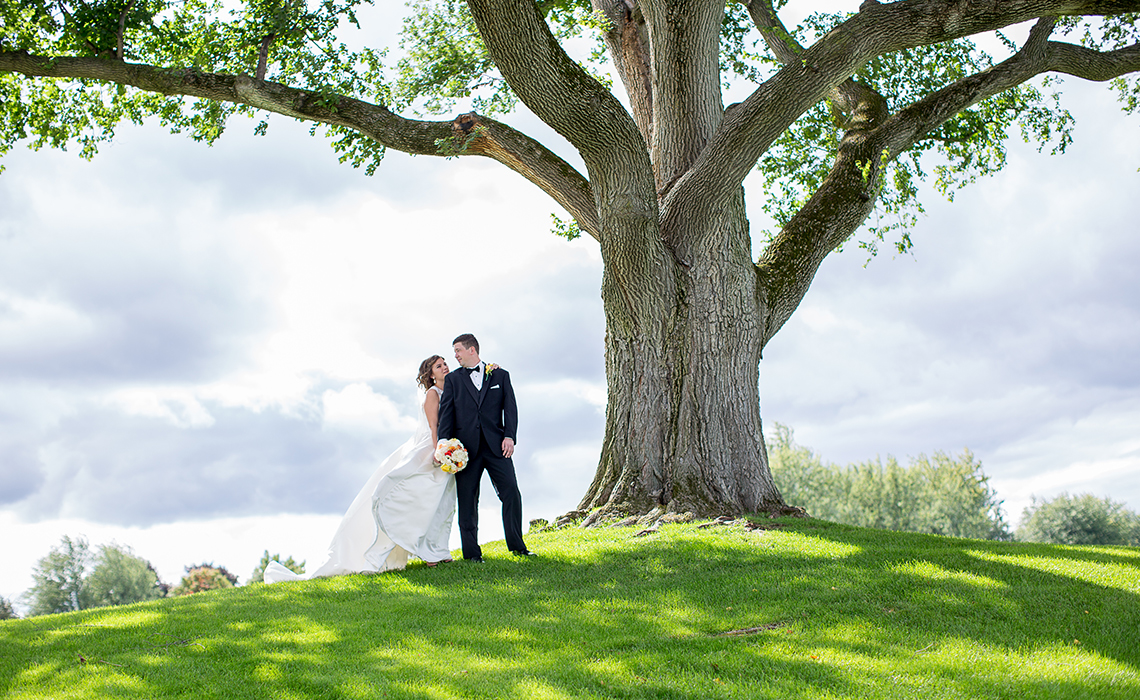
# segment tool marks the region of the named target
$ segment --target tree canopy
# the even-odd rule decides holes
[[[94,555],[86,538],[64,536],[59,544],[37,563],[33,571],[34,584],[25,594],[31,616],[73,611],[95,607],[128,604],[165,597],[167,590],[150,562],[134,554],[129,547],[113,544],[100,546]]]
[[[177,585],[172,588],[169,593],[172,596],[181,596],[211,590],[234,587],[238,582],[238,577],[230,572],[223,566],[216,566],[212,563],[203,563],[198,565],[190,565],[185,568],[186,574]]]
[[[90,592],[84,584],[92,558],[89,544],[85,538],[63,536],[59,545],[42,558],[33,569],[33,586],[24,594],[29,606],[29,615],[42,615],[81,610],[92,606]]]
[[[93,606],[122,605],[160,598],[166,595],[168,586],[162,582],[150,562],[134,554],[129,547],[117,545],[101,545],[92,570],[85,580],[85,586]]]
[[[864,527],[935,534],[957,537],[1006,540],[1011,538],[996,491],[990,486],[981,464],[968,449],[957,458],[938,451],[931,457],[920,455],[910,460],[905,468],[893,457],[840,467],[826,462],[808,448],[796,444],[791,429],[778,423],[769,444],[773,477],[787,500],[805,508],[812,517]]]
[[[598,240],[605,268],[602,291],[606,317],[607,427],[596,477],[580,505],[590,522],[637,514],[702,514],[780,508],[784,500],[771,478],[760,422],[757,368],[763,349],[798,307],[825,256],[854,239],[872,255],[884,244],[902,252],[911,245],[908,228],[921,207],[916,183],[929,178],[946,194],[1002,167],[1011,132],[1059,152],[1070,142],[1071,119],[1061,104],[1055,75],[1111,82],[1129,112],[1137,108],[1140,59],[1139,0],[988,2],[957,0],[865,1],[857,8],[810,14],[792,27],[780,20],[788,8],[762,0],[728,4],[711,0],[420,0],[409,5],[397,54],[369,43],[372,11],[364,0],[37,0],[0,3],[0,152],[23,140],[35,148],[72,146],[89,157],[121,122],[155,119],[173,131],[213,143],[234,114],[255,116],[263,133],[270,113],[307,121],[327,135],[343,161],[372,172],[388,148],[420,155],[492,158],[537,185],[570,215],[554,227],[569,239],[584,233]],[[560,135],[584,165],[584,173],[548,145],[497,119],[521,103]],[[744,205],[741,184],[759,166],[774,230],[752,232]],[[473,111],[443,119],[433,118],[462,106]],[[1033,25],[1015,42],[1010,27]],[[724,372],[724,367],[746,367],[744,378]],[[764,240],[758,258],[751,251],[757,234]]]
[[[1070,495],[1065,492],[1052,499],[1042,499],[1034,498],[1030,506],[1024,509],[1020,523],[1016,531],[1016,538],[1022,541],[1074,545],[1123,545],[1140,546],[1140,515],[1110,498],[1099,498],[1091,494]]]

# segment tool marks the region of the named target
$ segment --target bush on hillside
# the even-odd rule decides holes
[[[186,567],[186,574],[177,586],[170,591],[170,596],[178,596],[187,595],[204,591],[233,587],[237,584],[238,578],[223,567],[214,565],[210,563],[205,563],[198,565],[191,565]]]
[[[65,535],[58,546],[54,547],[47,555],[39,560],[33,570],[33,586],[23,595],[29,607],[28,614],[33,616],[75,611],[92,607],[92,602],[85,581],[91,561],[90,546],[83,536],[73,539]]]
[[[1106,498],[1098,498],[1088,493],[1074,496],[1063,493],[1051,500],[1039,500],[1034,496],[1031,506],[1024,509],[1015,537],[1019,541],[1077,545],[1082,544],[1140,546],[1140,515],[1125,508],[1125,504]]]
[[[796,444],[791,428],[777,424],[775,435],[768,440],[770,465],[774,479],[787,503],[803,507],[814,517],[857,526],[963,537],[1004,540],[1010,537],[996,493],[989,485],[980,463],[968,449],[956,458],[938,451],[930,458],[920,455],[903,468],[893,456],[842,467],[827,463],[810,449]]]
[[[112,544],[101,546],[92,571],[85,581],[88,596],[93,606],[122,605],[165,597],[169,587],[162,582],[150,562],[134,554],[129,547]]]

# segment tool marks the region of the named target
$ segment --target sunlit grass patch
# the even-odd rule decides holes
[[[916,561],[892,567],[892,571],[902,574],[910,574],[926,578],[932,581],[951,581],[976,586],[980,588],[1005,588],[1007,584],[988,577],[965,571],[950,571],[928,561]]]
[[[1017,545],[860,529],[809,520],[787,520],[772,530],[672,525],[640,538],[633,529],[561,530],[527,536],[539,558],[515,559],[500,542],[486,546],[486,565],[413,566],[402,572],[240,588],[130,606],[0,623],[0,693],[6,697],[271,698],[813,698],[1140,697],[1138,550]]]
[[[1059,547],[1054,554],[1044,556],[1018,552],[1004,553],[969,551],[970,555],[982,559],[1031,569],[1081,580],[1134,593],[1140,593],[1140,577],[1138,571],[1140,560],[1131,558],[1127,548],[1064,548],[1076,550],[1067,556]],[[1089,560],[1081,557],[1073,558],[1075,552],[1088,552],[1094,555],[1101,555],[1100,560]]]

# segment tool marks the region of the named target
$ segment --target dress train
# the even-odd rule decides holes
[[[272,583],[365,572],[372,573],[403,569],[411,555],[432,562],[450,559],[449,540],[456,507],[455,477],[434,466],[435,445],[423,412],[415,434],[378,467],[351,503],[329,545],[328,560],[310,575],[298,575],[276,562],[269,562],[264,573],[265,583]]]

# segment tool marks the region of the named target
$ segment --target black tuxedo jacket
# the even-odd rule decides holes
[[[489,375],[484,374],[481,392],[476,390],[468,372],[461,368],[447,375],[440,404],[437,431],[439,439],[459,438],[473,460],[480,448],[480,433],[492,448],[495,456],[502,457],[501,446],[504,438],[509,437],[517,443],[517,406],[508,371],[496,367]]]

